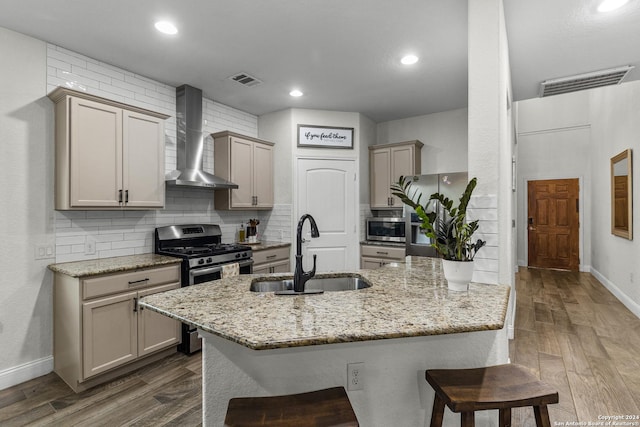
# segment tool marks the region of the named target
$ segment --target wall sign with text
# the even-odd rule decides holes
[[[298,125],[298,147],[331,148],[340,148],[353,149],[353,142],[354,128],[333,127],[329,127],[309,125]]]

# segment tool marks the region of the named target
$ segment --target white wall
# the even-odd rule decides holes
[[[614,86],[592,90],[589,94],[589,118],[591,125],[591,171],[592,175],[591,196],[593,203],[592,207],[591,242],[591,257],[592,273],[629,307],[640,318],[640,270],[638,263],[640,256],[640,238],[637,232],[631,241],[611,234],[611,193],[610,158],[628,148],[632,148],[634,159],[633,193],[634,201],[633,224],[640,230],[640,170],[637,166],[640,153],[640,82],[635,81]]]
[[[381,144],[406,141],[418,139],[426,145],[422,148],[422,174],[461,172],[467,171],[468,109],[464,108],[431,114],[378,123],[376,143]]]
[[[502,0],[470,0],[468,4],[469,26],[469,70],[468,169],[470,177],[477,177],[478,184],[470,203],[469,217],[480,219],[479,235],[488,242],[478,255],[473,280],[489,283],[501,283],[513,285],[515,265],[513,260],[511,220],[513,213],[513,197],[511,193],[511,158],[513,150],[512,131],[513,125],[509,105],[511,91],[508,50]]]
[[[580,182],[580,270],[589,271],[591,260],[591,211],[592,207],[591,186],[591,134],[589,122],[589,92],[584,91],[565,95],[521,101],[515,104],[518,116],[517,199],[517,255],[518,265],[528,265],[527,230],[528,204],[527,199],[527,182],[532,180],[578,178]]]
[[[0,144],[2,151],[0,162],[2,177],[0,204],[3,243],[0,258],[0,349],[0,389],[49,372],[52,368],[52,275],[45,267],[51,260],[35,260],[35,247],[40,244],[53,245],[53,107],[46,97],[46,44],[32,38],[0,28],[0,56],[2,63],[0,71]]]

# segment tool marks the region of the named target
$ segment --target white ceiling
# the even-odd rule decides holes
[[[467,103],[467,0],[108,0],[0,0],[0,25],[174,86],[186,83],[203,89],[206,97],[256,115],[293,107],[360,112],[378,122],[465,107]],[[509,42],[514,99],[518,100],[537,97],[540,81],[548,79],[625,65],[637,65],[624,81],[640,79],[640,0],[632,0],[622,9],[604,15],[595,11],[599,0],[504,0]],[[152,26],[159,19],[172,19],[180,29],[177,36],[161,35]],[[263,85],[244,87],[227,79],[237,72],[246,72],[262,80]],[[420,56],[420,62],[410,67],[400,65],[399,58],[409,51]],[[306,94],[298,99],[287,94],[295,86]]]

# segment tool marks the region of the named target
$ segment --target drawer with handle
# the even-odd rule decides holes
[[[156,267],[132,271],[93,277],[82,280],[82,284],[83,300],[116,293],[170,283],[180,283],[180,263],[168,266]]]
[[[281,247],[275,248],[256,251],[253,251],[254,268],[261,264],[268,263],[281,260],[289,260],[290,248],[288,245],[287,247]]]
[[[404,261],[405,257],[405,247],[395,247],[372,245],[361,245],[361,257],[367,257],[382,258],[401,261]]]

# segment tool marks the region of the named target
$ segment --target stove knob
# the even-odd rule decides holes
[[[238,253],[235,255],[235,258],[240,258],[241,255]]]
[[[242,257],[247,257],[248,255],[246,252],[242,254]]]
[[[212,262],[212,258],[208,258],[207,261],[207,263],[211,263]]]
[[[199,259],[198,262],[198,264],[204,264],[204,259]]]

